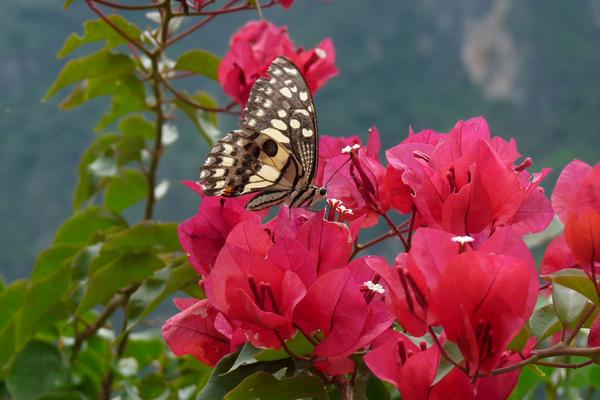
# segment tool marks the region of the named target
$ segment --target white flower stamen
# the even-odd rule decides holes
[[[467,243],[473,242],[474,240],[475,239],[469,236],[455,236],[451,239],[453,243],[454,242],[464,245]]]
[[[328,56],[327,55],[326,51],[321,48],[317,47],[316,49],[315,47],[315,53],[319,58],[324,59]]]
[[[352,146],[348,145],[343,148],[342,147],[341,154],[348,154],[352,152],[353,150],[357,150],[360,149],[361,146],[358,144],[353,144]]]
[[[385,290],[382,285],[378,283],[374,283],[370,280],[363,283],[365,284],[366,288],[374,292],[382,294],[385,293]]]

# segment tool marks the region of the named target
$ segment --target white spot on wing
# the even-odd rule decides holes
[[[221,165],[229,167],[234,165],[235,161],[233,158],[229,157],[223,157],[222,160]]]
[[[278,76],[282,74],[282,73],[281,69],[277,68],[273,68],[272,71],[273,75]]]
[[[281,109],[277,111],[278,116],[281,118],[287,117],[286,116],[287,114],[285,110]]]
[[[221,177],[225,175],[225,169],[218,168],[220,169],[214,169],[214,175],[213,173],[212,177],[217,178]]]
[[[282,134],[283,133],[278,130],[273,128],[267,128],[260,132],[265,134],[271,138],[279,142],[284,143],[290,143],[290,141],[288,137]]]
[[[290,122],[290,126],[294,129],[298,129],[300,127],[300,123],[299,121],[295,119],[291,119]]]
[[[257,121],[255,120],[257,119],[251,119],[248,121],[248,125],[251,127],[254,127],[255,126]]]
[[[272,181],[276,181],[280,174],[280,171],[276,168],[272,166],[268,165],[263,165],[263,166],[260,171],[260,176],[262,176],[265,180]]]
[[[263,117],[265,115],[265,111],[262,109],[258,109],[255,113],[256,116],[259,117]]]
[[[273,104],[271,100],[270,99],[266,99],[263,104],[264,107],[266,108],[270,108],[272,105]]]
[[[298,74],[298,72],[295,68],[291,68],[283,67],[284,71],[290,75],[294,76]]]
[[[292,94],[289,88],[285,87],[284,86],[281,90],[280,88],[280,93],[284,96],[288,98],[291,98],[292,96]]]
[[[303,109],[298,109],[294,110],[294,113],[296,113],[304,115],[308,117],[310,116],[309,112],[307,110]]]
[[[271,119],[271,125],[275,128],[279,130],[285,130],[287,129],[287,125],[281,120],[277,119],[273,119],[272,121]]]
[[[299,94],[301,101],[306,101],[308,98],[307,92],[303,91],[302,90]]]
[[[313,135],[313,131],[309,129],[304,129],[306,128],[302,129],[302,135],[307,138],[312,136]]]

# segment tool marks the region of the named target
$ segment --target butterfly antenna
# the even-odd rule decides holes
[[[351,157],[349,157],[341,166],[337,168],[334,172],[329,178],[324,186],[325,187],[327,187],[329,183],[336,174],[351,160]]]

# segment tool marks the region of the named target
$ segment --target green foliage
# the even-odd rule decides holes
[[[9,391],[15,400],[26,400],[35,399],[44,394],[58,390],[66,384],[67,378],[67,366],[57,348],[45,342],[37,341],[32,341],[27,346],[18,356],[10,369],[6,379],[6,384]]]
[[[225,395],[224,399],[229,400],[241,400],[250,398],[254,398],[258,400],[268,400],[274,398],[284,400],[292,400],[310,398],[315,399],[328,399],[327,393],[322,381],[318,378],[313,376],[304,376],[300,375],[280,380],[270,374],[260,371],[243,380],[237,387]]]
[[[583,270],[579,269],[564,269],[544,277],[552,282],[573,290],[583,295],[597,305],[600,305],[600,300],[592,282]]]
[[[75,50],[83,45],[94,42],[103,41],[105,42],[104,50],[110,50],[120,45],[128,43],[126,39],[106,24],[102,19],[97,20],[84,21],[84,32],[82,36],[72,32],[57,55],[62,58],[70,54]],[[141,33],[139,28],[135,25],[119,15],[112,15],[108,17],[110,21],[118,27],[130,37],[139,37]]]
[[[216,81],[218,78],[218,67],[221,61],[219,57],[208,51],[204,50],[190,50],[179,57],[175,65],[175,69],[180,70],[193,72],[199,75],[201,75]]]

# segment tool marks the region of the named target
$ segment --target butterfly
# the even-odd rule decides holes
[[[210,152],[201,168],[200,183],[206,195],[232,197],[258,192],[245,206],[250,210],[259,210],[282,203],[292,207],[309,207],[324,198],[327,193],[326,188],[314,186],[318,157],[318,136],[316,115],[312,97],[305,80],[300,71],[287,57],[277,57],[269,66],[266,77],[259,78],[253,86],[238,129],[230,132],[220,139]]]

